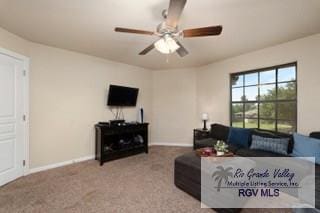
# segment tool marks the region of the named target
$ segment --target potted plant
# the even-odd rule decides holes
[[[215,146],[214,147],[217,153],[217,156],[221,156],[225,154],[225,153],[229,151],[227,150],[228,146],[225,142],[218,140]]]

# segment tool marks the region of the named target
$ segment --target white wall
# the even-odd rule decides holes
[[[153,72],[153,103],[151,138],[152,143],[163,144],[186,145],[192,145],[193,128],[195,127],[197,118],[196,107],[196,69],[177,69],[175,70],[162,70]]]
[[[110,83],[131,86],[140,88],[138,102],[138,106],[144,107],[146,115],[146,121],[150,121],[151,117],[152,74],[149,70],[93,57],[86,55],[54,48],[26,41],[12,34],[0,29],[0,46],[7,49],[23,54],[31,58],[30,83],[30,167],[33,168],[93,155],[94,153],[94,124],[100,121],[107,121],[113,118],[111,113],[106,106],[106,89]],[[125,113],[127,121],[137,120],[137,109],[127,109]]]
[[[155,72],[86,55],[32,43],[18,37],[0,28],[0,47],[8,49],[25,55],[31,58],[30,88],[30,160],[31,168],[47,165],[94,154],[94,133],[93,124],[101,120],[108,120],[112,118],[112,114],[105,108],[105,101],[106,89],[109,83],[140,87],[140,92],[138,106],[144,107],[146,114],[146,120],[151,123],[151,143],[163,143],[183,145],[192,143],[192,129],[202,126],[200,116],[202,112],[208,112],[212,122],[217,122],[229,125],[229,73],[237,72],[276,65],[290,62],[298,61],[298,130],[302,133],[308,133],[314,130],[319,130],[320,106],[320,96],[316,93],[320,92],[320,34],[239,56],[198,68],[155,71]],[[126,110],[127,120],[136,120],[136,109]]]
[[[122,85],[140,88],[137,106],[142,106],[145,110],[146,115],[145,120],[150,122],[151,112],[151,97],[152,93],[151,82],[152,75],[150,71],[141,68],[113,62],[72,52],[36,44],[32,44],[30,49],[32,59],[31,68],[31,79],[30,83],[31,87],[30,91],[31,95],[30,139],[31,143],[30,148],[31,163],[32,167],[36,167],[53,163],[64,161],[94,154],[95,141],[94,128],[94,124],[100,121],[107,121],[114,119],[112,114],[106,106],[106,90],[110,84]],[[131,108],[124,111],[126,121],[137,121],[137,108]]]
[[[176,145],[192,144],[192,129],[201,127],[202,123],[200,117],[201,113],[205,112],[209,113],[210,119],[210,123],[221,123],[226,125],[230,125],[229,118],[230,91],[229,84],[230,73],[238,72],[288,63],[298,61],[298,132],[308,134],[312,131],[320,130],[319,122],[320,114],[320,96],[316,94],[320,91],[320,34],[297,40],[225,60],[202,67],[186,69],[170,70],[164,70],[153,72],[153,105],[152,128],[151,135],[153,143],[171,144]]]
[[[276,46],[225,60],[200,68],[197,74],[197,95],[198,113],[205,111],[210,112],[211,122],[217,122],[229,125],[229,104],[230,98],[229,83],[230,73],[243,71],[283,64],[298,61],[298,132],[308,134],[312,131],[316,130],[320,130],[319,120],[320,116],[320,95],[319,97],[320,88],[320,34],[308,37]]]
[[[30,55],[29,54],[28,52],[29,48],[29,42],[28,42],[25,40],[1,28],[0,29],[0,47],[16,52],[26,56]]]

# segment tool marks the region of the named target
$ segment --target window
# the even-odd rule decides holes
[[[231,107],[231,126],[243,128],[256,128],[280,132],[289,133],[295,132],[297,128],[297,64],[296,63],[289,64],[251,71],[232,74],[231,77]]]

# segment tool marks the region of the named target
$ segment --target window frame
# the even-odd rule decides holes
[[[261,68],[245,71],[230,73],[230,86],[229,84],[230,92],[230,99],[229,103],[230,107],[229,111],[230,113],[230,126],[232,126],[233,120],[233,104],[243,104],[243,109],[242,111],[243,115],[242,120],[243,128],[245,128],[245,118],[246,120],[245,111],[245,104],[257,104],[257,117],[251,120],[257,120],[258,126],[257,128],[261,130],[260,125],[261,120],[266,121],[275,121],[275,129],[271,131],[279,132],[278,127],[278,122],[289,122],[293,124],[295,128],[294,133],[298,128],[298,61],[294,62],[273,66],[269,67]],[[243,95],[245,95],[245,88],[255,86],[259,87],[258,88],[258,95],[259,99],[254,101],[250,100],[246,101],[240,100],[242,101],[232,101],[233,95],[233,88],[243,88]],[[278,119],[278,103],[295,103],[295,116],[293,120],[283,119]],[[278,99],[278,92],[279,84],[289,83],[294,82],[295,84],[295,99]],[[260,86],[264,86],[266,85],[275,85],[276,91],[276,96],[275,100],[260,100]],[[279,82],[278,79],[278,70],[283,68],[290,67],[295,66],[295,81],[283,81]],[[275,103],[275,114],[274,118],[266,118],[260,117],[260,103]],[[260,72],[270,71],[275,69],[275,82],[270,83],[266,83],[260,84]],[[258,85],[251,85],[245,86],[245,75],[254,73],[258,73]],[[239,76],[239,74],[243,76],[242,86],[233,87],[232,83],[234,76]]]

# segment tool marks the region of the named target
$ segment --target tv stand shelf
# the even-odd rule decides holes
[[[111,125],[104,123],[100,123],[95,125],[96,135],[96,148],[95,159],[99,161],[101,166],[106,162],[109,161],[129,156],[141,153],[148,153],[148,123],[127,124],[118,126],[119,125]]]

